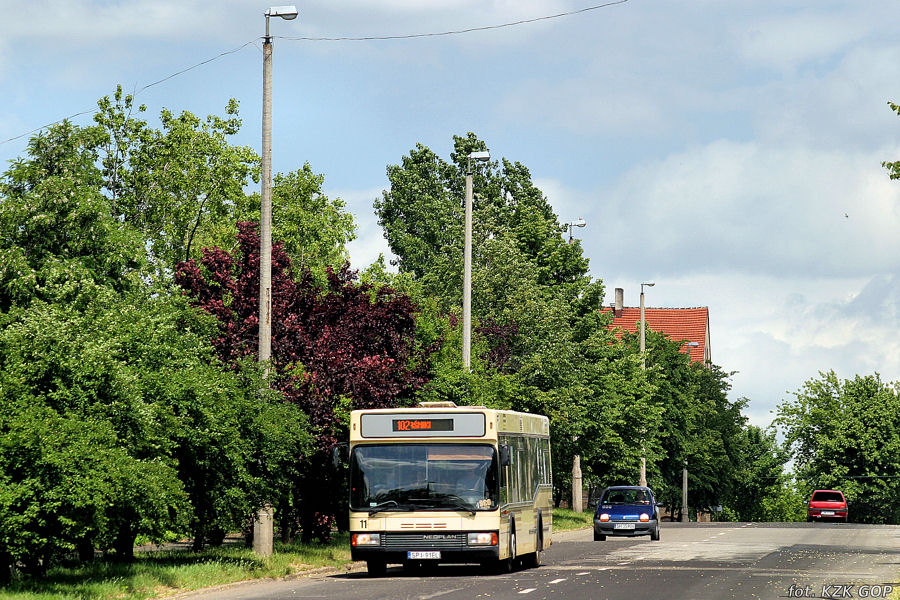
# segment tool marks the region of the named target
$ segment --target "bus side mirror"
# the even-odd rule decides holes
[[[499,444],[499,463],[501,467],[508,466],[511,464],[511,457],[510,446],[507,444]]]
[[[342,450],[348,449],[348,445],[345,443],[339,443],[332,446],[331,451],[331,459],[333,467],[336,469],[340,466],[343,461],[343,454]]]

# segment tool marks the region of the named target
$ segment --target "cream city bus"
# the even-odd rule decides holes
[[[549,418],[520,412],[487,409],[480,406],[457,406],[451,402],[424,402],[414,408],[359,410],[351,412],[350,433],[350,518],[352,560],[366,560],[370,576],[383,575],[387,564],[402,564],[408,568],[431,563],[481,563],[509,571],[521,562],[528,566],[540,566],[542,551],[550,546],[552,529],[552,493]]]

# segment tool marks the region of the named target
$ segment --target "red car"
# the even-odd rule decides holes
[[[807,522],[817,521],[834,520],[847,522],[848,512],[848,503],[843,493],[837,490],[817,490],[812,493],[811,499],[807,502],[808,506],[807,517]]]

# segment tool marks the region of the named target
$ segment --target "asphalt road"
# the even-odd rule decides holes
[[[390,567],[385,577],[370,580],[363,570],[348,573],[304,577],[287,580],[246,583],[190,596],[194,598],[232,600],[265,599],[387,599],[449,600],[502,599],[533,600],[549,598],[576,600],[653,598],[696,600],[803,598],[868,598],[891,597],[887,584],[900,591],[900,526],[875,526],[848,524],[695,524],[665,523],[658,543],[647,538],[610,538],[605,542],[593,542],[589,529],[556,535],[542,567],[503,575],[489,574],[474,566],[441,566],[424,573],[406,573],[399,567]]]

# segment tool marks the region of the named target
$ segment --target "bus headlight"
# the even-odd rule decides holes
[[[376,533],[353,533],[351,539],[351,546],[376,546],[380,545],[380,534]]]
[[[468,545],[473,546],[473,545],[494,546],[498,546],[498,533],[496,532],[476,532],[468,533]]]

